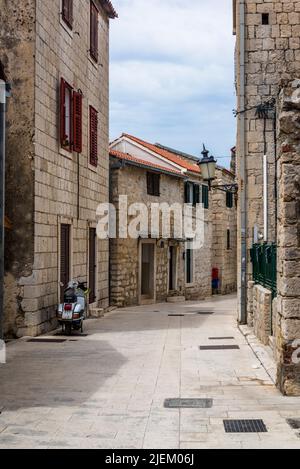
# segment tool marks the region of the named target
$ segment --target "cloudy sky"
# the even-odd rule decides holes
[[[218,157],[230,155],[230,148],[235,144],[235,120],[231,111],[235,106],[234,77],[234,39],[232,35],[232,0],[112,0],[120,18],[111,22],[111,140],[117,137],[123,132],[130,133],[149,141],[161,143],[197,155],[201,152],[202,142]],[[227,159],[221,159],[220,164],[228,164]]]

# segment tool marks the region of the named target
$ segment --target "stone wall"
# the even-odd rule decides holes
[[[292,345],[300,338],[300,125],[300,79],[283,83],[279,98],[278,110],[279,120],[278,124],[279,148],[279,207],[278,230],[278,300],[277,304],[278,312],[276,332],[277,331],[276,343],[278,360],[278,383],[283,393],[288,394],[300,395],[300,364],[293,361],[293,355],[297,347]]]
[[[247,254],[247,281],[251,280],[252,270],[249,251],[254,239],[254,227],[259,233],[263,233],[263,155],[265,149],[268,160],[268,205],[269,215],[268,242],[278,242],[278,297],[273,309],[273,325],[275,340],[275,354],[278,365],[278,385],[284,394],[300,394],[300,379],[299,366],[293,362],[293,341],[300,338],[299,315],[299,248],[299,137],[299,103],[298,92],[300,69],[300,1],[263,1],[246,0],[245,33],[245,112],[238,115],[237,169],[240,189],[245,187],[246,195],[247,225],[246,230]],[[238,112],[244,111],[241,107],[240,30],[239,1],[237,0],[237,37],[236,60]],[[276,113],[269,113],[266,122],[266,149],[264,143],[264,119],[259,118],[254,108],[259,104],[274,98],[276,105]],[[245,119],[245,140],[246,146],[245,155],[241,154],[242,115]],[[241,177],[241,156],[245,156],[246,168],[246,181]],[[239,237],[238,250],[239,279],[240,281],[241,244]],[[238,232],[241,232],[241,208],[239,203]],[[263,14],[269,14],[268,25],[263,23]],[[247,317],[251,321],[255,318],[251,315]]]
[[[34,174],[33,170],[34,152],[34,62],[35,40],[35,1],[31,0],[24,1],[14,0],[0,0],[0,59],[3,64],[6,76],[12,87],[12,97],[8,99],[7,121],[6,164],[6,213],[12,224],[12,230],[6,230],[5,255],[5,304],[4,333],[9,336],[14,336],[18,327],[24,321],[24,313],[21,303],[24,293],[23,286],[18,284],[17,279],[21,277],[27,277],[31,275],[34,256]]]
[[[156,265],[156,284],[155,301],[160,302],[164,301],[169,297],[168,272],[169,268],[168,251],[171,242],[177,250],[177,289],[171,294],[182,295],[189,299],[198,299],[207,297],[211,295],[211,252],[209,248],[211,241],[211,236],[209,223],[207,220],[207,229],[205,246],[194,252],[194,283],[188,287],[185,283],[185,263],[184,258],[185,244],[174,240],[165,240],[161,243],[155,239],[156,251],[155,261]],[[154,197],[147,195],[146,174],[146,169],[128,166],[118,169],[111,169],[110,182],[110,200],[118,208],[118,196],[123,195],[128,195],[128,206],[133,203],[145,203],[149,208],[151,203],[167,203],[171,205],[175,203],[183,204],[184,198],[184,179],[171,176],[161,173],[161,197]],[[111,304],[121,307],[138,304],[140,300],[139,289],[139,258],[140,240],[116,238],[110,240],[110,292]]]
[[[235,292],[237,288],[237,222],[236,199],[236,195],[233,195],[233,207],[229,209],[226,205],[226,192],[219,190],[213,189],[211,198],[212,202],[212,265],[213,268],[218,268],[220,281],[219,293],[224,294]],[[217,179],[213,184],[221,186],[227,184],[234,184],[235,180],[235,175],[225,169],[218,167],[216,174]],[[227,242],[227,230],[230,230],[230,249],[228,249]]]
[[[257,336],[264,345],[269,345],[269,339],[271,335],[272,331],[272,292],[265,288],[260,285],[255,285],[253,288],[253,323],[255,335]]]
[[[1,0],[7,19],[7,40],[1,44],[1,54],[11,49],[6,61],[9,79],[13,70],[13,96],[10,100],[14,124],[25,130],[26,142],[20,138],[20,133],[13,135],[10,124],[7,130],[14,142],[8,140],[8,151],[13,157],[9,170],[7,191],[8,215],[15,224],[7,240],[7,269],[9,273],[7,294],[18,289],[18,296],[7,298],[7,303],[18,321],[10,320],[6,333],[11,336],[38,335],[56,326],[56,307],[59,300],[59,236],[61,223],[71,224],[71,277],[88,281],[88,228],[96,226],[96,209],[99,203],[108,201],[109,147],[108,124],[108,58],[109,21],[99,2],[99,64],[95,64],[89,56],[90,24],[90,13],[89,2],[85,0],[74,0],[74,25],[71,32],[61,19],[61,0],[31,2],[27,0],[9,2]],[[59,88],[62,77],[76,90],[80,89],[83,94],[83,154],[68,153],[59,146]],[[97,241],[97,306],[105,308],[109,305],[108,276],[108,241]],[[98,169],[89,165],[89,104],[99,110],[98,159]],[[30,40],[28,44],[18,37],[22,30],[27,31]],[[16,237],[23,238],[26,226],[30,226],[22,246]],[[14,269],[21,261],[25,268]],[[27,89],[31,99],[25,99]],[[22,79],[22,74],[26,76],[27,84]],[[25,98],[21,101],[17,100],[19,95]]]

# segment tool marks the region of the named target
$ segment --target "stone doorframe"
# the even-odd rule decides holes
[[[156,303],[156,297],[157,269],[157,263],[156,259],[157,253],[157,241],[154,239],[139,239],[138,252],[138,301],[139,305],[152,304]],[[153,273],[154,278],[153,279],[153,298],[147,299],[143,299],[142,292],[142,246],[146,244],[152,244],[154,247]]]

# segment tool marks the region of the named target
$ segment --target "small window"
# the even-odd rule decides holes
[[[147,191],[148,195],[155,196],[160,196],[160,175],[155,173],[152,173],[148,172],[147,175]]]
[[[98,112],[91,105],[90,108],[90,164],[93,166],[97,167],[98,163]]]
[[[231,208],[233,208],[233,193],[229,191],[227,191],[226,194],[226,207]]]
[[[204,185],[202,187],[202,204],[203,204],[205,209],[208,209],[209,207],[209,190],[208,186]]]
[[[97,8],[94,2],[92,1],[91,0],[90,13],[90,52],[92,59],[96,62],[98,62],[98,17],[99,13]]]
[[[230,250],[231,248],[231,233],[229,229],[227,231],[227,250]]]
[[[61,147],[70,152],[74,151],[78,153],[82,153],[82,96],[81,92],[76,92],[62,77],[60,88],[60,139]]]
[[[267,13],[263,13],[262,16],[262,25],[269,25],[269,14]]]
[[[193,206],[195,206],[200,203],[200,186],[191,182],[187,182],[185,185],[185,203],[189,204],[193,204]]]
[[[63,21],[67,24],[70,29],[72,29],[73,25],[73,0],[62,0],[62,17]]]
[[[73,88],[63,79],[61,79],[60,101],[60,105],[61,109],[60,112],[60,116],[61,124],[60,122],[61,132],[61,146],[65,149],[71,152],[72,150],[72,137],[73,117],[72,100]]]

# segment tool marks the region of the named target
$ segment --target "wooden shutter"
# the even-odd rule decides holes
[[[96,6],[93,1],[91,1],[90,12],[90,53],[92,58],[97,62],[98,60],[98,10]]]
[[[200,203],[200,186],[198,184],[194,184],[193,187],[193,205],[195,206]]]
[[[96,299],[96,267],[97,269],[96,262],[96,229],[92,228],[90,229],[89,230],[89,286],[90,292],[89,301],[90,303],[94,303]]]
[[[98,162],[98,113],[91,105],[90,108],[90,164],[94,166],[97,166]]]
[[[62,17],[65,23],[72,29],[73,25],[73,0],[62,0]]]
[[[70,280],[69,275],[70,277],[70,225],[62,224],[61,227],[60,253],[60,281],[63,286],[61,286],[61,300],[63,300],[63,296],[64,290]]]
[[[232,208],[233,206],[233,193],[229,191],[227,191],[226,194],[226,205],[228,208]]]
[[[65,104],[65,92],[66,84],[65,80],[61,77],[60,92],[60,142],[62,147],[64,147],[65,137],[66,132],[65,125],[65,111],[66,113]]]
[[[209,207],[209,193],[208,186],[203,185],[202,188],[202,202],[204,206],[205,209],[208,209]]]
[[[149,173],[148,171],[147,176],[147,194],[149,195],[153,195],[153,182],[152,173]]]
[[[82,94],[78,92],[74,92],[73,95],[73,150],[78,153],[82,153]]]
[[[153,183],[154,195],[159,197],[160,195],[160,175],[158,174],[153,174],[153,178],[154,182]]]

